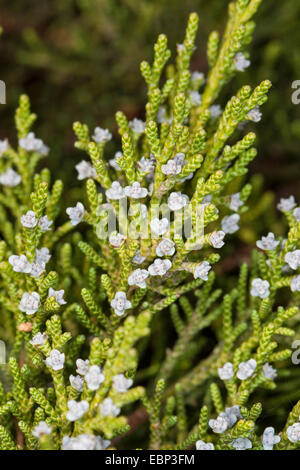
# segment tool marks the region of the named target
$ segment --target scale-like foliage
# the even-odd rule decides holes
[[[113,137],[108,130],[97,127],[92,133],[85,124],[75,122],[76,146],[90,157],[77,165],[78,180],[87,179],[84,199],[66,210],[69,219],[59,212],[63,201],[63,183],[59,180],[52,182],[48,169],[37,172],[38,161],[49,153],[49,149],[31,130],[36,117],[31,111],[28,96],[22,96],[16,114],[17,150],[6,141],[1,141],[0,180],[1,259],[0,272],[1,337],[6,343],[9,360],[3,371],[3,385],[0,389],[0,448],[5,449],[98,449],[122,447],[122,436],[131,430],[132,415],[143,416],[139,425],[149,421],[149,437],[140,445],[150,449],[188,449],[196,443],[197,449],[296,448],[300,442],[299,403],[290,413],[279,438],[270,426],[262,434],[259,419],[268,403],[268,395],[276,386],[276,377],[298,377],[291,366],[291,339],[297,335],[299,319],[297,304],[300,290],[299,211],[292,197],[281,201],[279,208],[285,213],[289,227],[286,240],[270,234],[257,242],[250,269],[244,263],[233,287],[223,289],[221,271],[214,274],[213,265],[219,261],[222,247],[239,228],[251,190],[248,183],[232,194],[231,183],[246,173],[249,164],[256,156],[254,132],[242,136],[242,124],[248,120],[258,122],[271,85],[268,79],[254,88],[245,85],[222,108],[217,103],[222,89],[232,77],[250,65],[246,50],[254,29],[253,16],[262,0],[239,0],[230,5],[228,22],[223,38],[213,31],[208,40],[207,52],[210,69],[207,78],[198,72],[190,73],[190,61],[195,46],[198,16],[191,13],[183,43],[178,45],[175,65],[167,65],[171,55],[165,35],[160,35],[155,45],[153,63],[143,62],[140,67],[149,91],[144,120],[129,121],[121,111],[116,116],[122,148],[107,164],[106,143]],[[286,405],[283,392],[278,399],[281,407]]]

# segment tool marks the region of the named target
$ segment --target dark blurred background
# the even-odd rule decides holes
[[[75,182],[74,164],[83,157],[73,147],[72,121],[78,120],[94,125],[108,126],[115,132],[114,113],[121,108],[130,119],[135,116],[143,117],[146,89],[139,71],[139,64],[144,59],[151,60],[153,44],[158,34],[163,32],[168,35],[170,47],[175,52],[176,44],[182,41],[188,16],[191,11],[197,11],[200,16],[199,33],[192,68],[207,72],[205,48],[208,35],[212,29],[223,30],[227,14],[228,0],[42,0],[0,0],[0,23],[4,31],[0,41],[0,78],[7,83],[7,106],[1,106],[1,121],[0,138],[8,137],[14,142],[13,116],[19,94],[25,92],[30,95],[33,109],[39,116],[35,131],[52,148],[47,165],[69,184]],[[300,106],[293,105],[291,101],[291,83],[300,78],[300,0],[264,0],[256,18],[257,26],[251,50],[252,67],[245,73],[239,74],[222,97],[223,101],[234,93],[238,86],[247,83],[254,85],[266,78],[271,79],[274,85],[268,102],[263,109],[263,119],[257,127],[259,156],[252,165],[252,172],[263,172],[265,179],[265,188],[274,190],[277,198],[292,193],[300,196],[299,179]]]
[[[174,58],[177,43],[182,42],[189,12],[197,11],[200,17],[197,45],[191,68],[207,73],[206,48],[207,38],[212,29],[223,31],[227,15],[228,0],[0,0],[0,25],[5,30],[0,40],[0,79],[5,81],[7,86],[7,105],[0,105],[0,138],[8,137],[12,143],[16,143],[13,119],[19,95],[25,92],[30,96],[33,109],[39,117],[34,129],[36,133],[52,149],[46,163],[58,178],[62,178],[68,187],[62,204],[70,205],[81,199],[76,188],[83,185],[76,180],[75,164],[86,156],[74,148],[73,121],[79,120],[92,126],[109,127],[117,138],[114,113],[121,108],[131,120],[135,116],[142,118],[146,95],[146,87],[139,71],[139,65],[142,60],[152,60],[153,43],[160,32],[167,33]],[[250,203],[251,210],[243,215],[242,228],[237,234],[239,246],[228,243],[224,249],[223,261],[216,266],[216,272],[227,276],[217,276],[219,286],[225,290],[236,285],[236,275],[242,261],[248,261],[257,238],[271,230],[278,234],[284,234],[286,225],[281,214],[274,210],[274,201],[294,193],[300,202],[300,105],[291,104],[292,82],[300,79],[300,0],[264,0],[256,17],[257,26],[250,50],[252,63],[247,72],[238,74],[222,95],[219,102],[222,106],[244,84],[255,85],[267,78],[274,82],[269,101],[264,105],[262,121],[256,125],[249,124],[257,131],[259,154],[250,167],[250,178],[254,188]],[[281,421],[288,411],[278,401],[285,392],[279,386],[264,411],[265,425],[269,425],[269,420],[276,413]],[[154,334],[153,346],[154,360],[161,361],[165,350],[165,335]],[[169,316],[159,316],[153,332],[170,329]],[[109,142],[107,158],[111,158],[118,148]],[[143,439],[143,430],[138,429],[139,439]],[[289,406],[295,398],[288,395]],[[288,382],[283,378],[283,388]],[[66,216],[62,213],[62,223]]]

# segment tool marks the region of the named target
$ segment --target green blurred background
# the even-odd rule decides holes
[[[19,95],[25,92],[30,96],[33,110],[39,115],[34,131],[52,150],[44,163],[48,165],[57,178],[62,178],[67,188],[63,204],[71,205],[79,199],[77,187],[82,185],[76,178],[75,164],[86,156],[74,148],[73,121],[79,120],[93,126],[109,127],[117,138],[114,115],[117,110],[122,109],[130,119],[136,116],[142,118],[146,95],[146,88],[139,71],[139,65],[142,60],[152,60],[152,49],[158,33],[166,32],[174,58],[177,43],[182,42],[189,12],[196,11],[200,17],[197,45],[191,69],[207,72],[206,49],[207,38],[212,29],[223,30],[226,21],[228,0],[0,0],[0,24],[4,30],[0,43],[0,78],[7,84],[7,105],[0,105],[0,138],[8,137],[15,144],[13,118]],[[238,245],[225,244],[223,261],[216,266],[216,272],[227,276],[217,276],[220,287],[235,286],[235,276],[242,261],[249,261],[256,238],[272,229],[277,235],[284,234],[285,226],[282,215],[275,211],[273,200],[293,194],[300,200],[300,105],[291,104],[292,82],[300,79],[300,0],[264,0],[256,17],[257,26],[250,50],[252,65],[245,73],[239,73],[220,98],[221,106],[244,84],[254,85],[267,78],[274,82],[269,101],[263,106],[263,120],[259,123],[246,125],[257,131],[259,155],[251,165],[250,176],[254,189],[250,202],[251,210],[243,215],[242,228],[238,233]],[[280,409],[275,391],[265,412],[266,426],[273,414],[286,415],[285,404]],[[158,340],[164,341],[164,335],[156,334],[155,339],[155,351],[165,351],[165,344],[158,348]],[[161,330],[161,321],[169,329],[168,317],[160,317],[157,326]],[[110,142],[107,157],[111,158],[117,148]],[[286,379],[282,379],[282,385],[278,390],[285,396]],[[138,430],[142,440],[144,431]],[[232,192],[239,190],[238,183]],[[293,397],[287,399],[292,403]]]
[[[7,83],[7,106],[1,106],[1,121],[0,138],[8,137],[14,140],[13,115],[19,94],[25,92],[31,96],[33,110],[40,116],[35,131],[52,149],[47,163],[69,186],[75,183],[74,164],[83,157],[73,147],[72,121],[78,120],[94,125],[108,126],[115,132],[114,114],[120,108],[131,118],[135,116],[142,117],[146,89],[139,71],[139,64],[144,59],[151,60],[153,43],[160,32],[167,33],[172,51],[175,52],[176,44],[182,40],[188,15],[191,11],[197,11],[200,16],[199,33],[192,68],[207,72],[205,48],[208,35],[213,28],[222,31],[226,20],[228,0],[137,0],[0,0],[0,23],[5,31],[0,42],[0,78]],[[259,156],[252,165],[251,172],[263,172],[265,179],[265,188],[276,191],[276,198],[293,193],[300,196],[299,179],[300,105],[296,106],[291,103],[291,83],[300,77],[300,0],[264,0],[256,18],[257,26],[251,51],[252,67],[245,73],[239,74],[222,98],[222,102],[236,91],[237,87],[245,83],[253,85],[268,77],[274,83],[269,102],[264,106],[262,122],[258,125],[258,136]]]

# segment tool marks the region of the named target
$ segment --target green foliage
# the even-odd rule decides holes
[[[97,122],[104,126],[113,127],[113,114],[120,106],[130,118],[136,115],[143,116],[144,88],[142,79],[136,72],[136,64],[151,57],[151,46],[157,35],[162,31],[167,34],[171,51],[175,50],[181,31],[190,11],[200,12],[200,26],[197,35],[197,45],[192,62],[192,71],[200,67],[206,74],[207,68],[205,49],[209,33],[214,30],[213,37],[220,34],[224,26],[224,9],[229,2],[217,0],[171,0],[129,0],[122,2],[111,0],[45,0],[41,3],[35,2],[10,2],[3,0],[1,20],[5,39],[0,45],[1,69],[1,78],[7,85],[8,100],[2,112],[3,119],[1,137],[14,137],[9,123],[19,95],[25,91],[29,93],[40,118],[37,124],[37,133],[47,139],[51,138],[51,160],[49,164],[52,171],[59,172],[66,184],[72,184],[73,173],[69,171],[69,161],[77,161],[78,153],[72,151],[72,134],[70,123],[75,115],[92,126]],[[274,4],[273,0],[264,0],[256,17],[257,27],[251,52],[252,66],[227,88],[228,96],[234,94],[237,86],[262,80],[267,76],[274,85],[268,106],[264,108],[264,132],[259,134],[259,148],[263,157],[255,169],[265,173],[265,187],[282,191],[282,185],[288,188],[293,181],[297,190],[296,177],[298,168],[299,108],[291,102],[291,83],[300,76],[299,63],[299,49],[294,45],[299,43],[299,25],[300,6],[298,0],[288,0]],[[56,104],[60,102],[59,113]]]
[[[288,377],[291,383],[297,383],[298,375],[291,362],[292,341],[299,332],[299,277],[300,222],[294,199],[282,200],[279,207],[287,219],[287,235],[276,240],[271,234],[257,243],[250,266],[244,263],[233,282],[227,282],[218,251],[243,222],[252,185],[242,179],[256,155],[254,132],[242,133],[241,126],[265,103],[271,84],[267,79],[253,88],[244,85],[226,103],[223,111],[214,107],[226,84],[249,65],[247,49],[254,29],[253,17],[262,0],[238,0],[229,6],[229,19],[223,36],[211,33],[207,48],[209,67],[207,78],[190,72],[190,62],[194,50],[199,19],[195,12],[190,15],[183,43],[178,45],[174,65],[167,65],[171,55],[165,35],[160,35],[155,45],[153,62],[141,62],[141,71],[148,88],[145,122],[135,119],[130,121],[122,111],[115,114],[123,150],[107,164],[107,144],[112,136],[108,130],[75,122],[76,147],[87,154],[90,161],[82,161],[77,167],[78,179],[87,179],[84,201],[67,208],[68,222],[60,210],[63,203],[63,183],[59,180],[52,182],[49,169],[36,170],[39,160],[48,154],[49,148],[31,132],[36,117],[31,111],[28,97],[22,94],[16,114],[18,148],[2,141],[0,167],[0,230],[2,238],[0,246],[0,336],[5,341],[9,355],[8,367],[0,391],[0,449],[21,449],[120,448],[134,421],[140,426],[148,425],[141,443],[130,437],[126,448],[165,449],[214,448],[220,450],[251,447],[254,451],[269,448],[294,449],[299,447],[299,397],[291,386],[289,401],[280,378]],[[280,440],[270,429],[262,434],[260,419],[273,401],[277,402],[278,412],[272,424],[282,430]],[[274,396],[278,374],[279,394]],[[110,231],[112,216],[117,225]],[[293,409],[288,409],[290,400],[296,403]],[[182,224],[190,230],[182,233]]]

